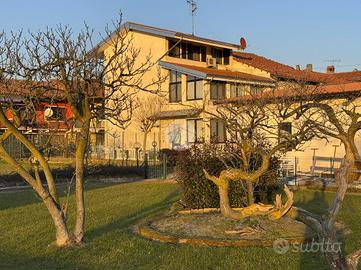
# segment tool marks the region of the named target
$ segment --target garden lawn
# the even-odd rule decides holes
[[[0,269],[182,269],[327,269],[325,261],[319,254],[303,253],[289,253],[282,255],[276,254],[272,248],[214,248],[183,245],[176,245],[153,242],[132,233],[132,227],[143,219],[169,209],[170,204],[179,198],[179,190],[176,184],[166,183],[159,181],[150,181],[107,186],[90,184],[86,193],[87,213],[86,237],[84,246],[73,248],[58,248],[50,244],[54,239],[54,233],[50,218],[45,208],[30,190],[11,193],[0,193]],[[354,232],[346,236],[344,242],[344,247],[348,253],[361,246],[361,195],[348,195],[340,216],[345,225]],[[327,204],[333,194],[317,192],[303,191],[295,193],[297,204],[311,210],[318,211]],[[74,220],[74,213],[70,213],[70,218]]]

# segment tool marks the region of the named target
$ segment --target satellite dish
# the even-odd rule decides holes
[[[247,46],[247,44],[245,38],[241,37],[240,40],[240,47],[243,51]]]
[[[52,109],[50,108],[46,108],[44,112],[45,117],[48,118],[52,117],[54,113]]]

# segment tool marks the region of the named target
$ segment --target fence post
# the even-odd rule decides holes
[[[294,160],[294,172],[295,186],[297,186],[297,157],[295,157]]]
[[[163,164],[162,163],[163,167],[163,172],[162,170],[163,179],[166,179],[167,177],[167,157],[165,153],[163,153],[163,160],[162,158]]]
[[[148,164],[148,155],[147,152],[144,156],[144,178],[147,179],[148,179],[148,173],[149,169]]]

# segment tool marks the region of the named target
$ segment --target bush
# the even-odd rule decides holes
[[[165,149],[161,149],[159,152],[158,160],[162,161],[163,159],[163,155],[167,156],[166,157],[167,162],[167,166],[171,167],[175,166],[179,157],[182,152],[186,151],[188,150],[179,150],[164,148]]]
[[[109,164],[95,164],[93,165],[88,165],[85,169],[84,177],[90,177],[88,176],[94,177],[101,178],[114,177],[144,177],[144,167],[128,166],[120,166]],[[73,177],[75,172],[75,168],[71,166],[65,166],[67,167],[57,168],[51,170],[56,183],[66,182]],[[27,185],[23,179],[20,175],[15,173],[7,175],[0,175],[0,186],[4,186]],[[41,180],[45,183],[46,179],[44,174],[42,170],[40,170],[40,176]],[[30,170],[30,173],[33,174],[33,170]]]
[[[278,176],[279,174],[280,169],[281,161],[279,157],[272,157],[269,170],[259,179],[258,183],[256,183],[255,187],[255,191],[256,201],[266,202],[270,203],[274,201],[276,193],[280,191],[280,188],[281,182]]]
[[[189,149],[179,153],[177,163],[175,169],[176,178],[182,189],[183,195],[183,202],[187,208],[197,209],[200,208],[212,208],[219,207],[219,200],[218,189],[216,185],[205,177],[203,173],[203,169],[207,170],[212,175],[219,175],[221,171],[229,167],[237,168],[241,165],[238,156],[231,153],[237,153],[237,147],[230,145],[221,146],[214,144],[204,144],[202,145],[194,145]],[[255,193],[256,201],[268,202],[270,197],[275,193],[279,186],[277,176],[277,172],[279,165],[279,158],[272,158],[270,171],[263,176],[255,186]],[[247,196],[245,183],[241,181],[231,181],[230,185],[229,194],[230,203],[232,207],[243,207],[247,205]]]

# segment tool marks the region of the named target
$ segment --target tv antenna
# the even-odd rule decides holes
[[[195,33],[195,13],[197,9],[197,5],[195,1],[196,0],[187,0],[187,4],[189,4],[191,9],[192,17],[192,35],[196,34]]]
[[[329,59],[322,61],[328,63],[330,63],[328,64],[335,65],[336,63],[340,63],[341,61],[341,59]]]

